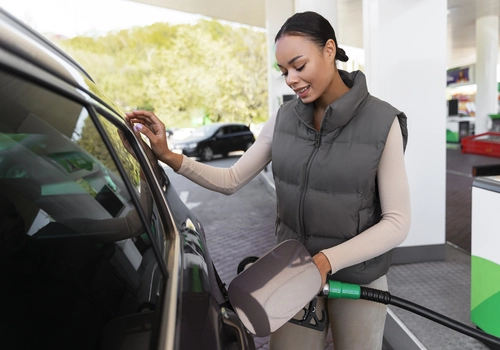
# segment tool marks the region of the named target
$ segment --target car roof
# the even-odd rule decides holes
[[[247,126],[246,124],[235,122],[218,122],[209,124],[205,125],[207,126],[216,126],[220,127],[225,126],[229,126],[233,125],[240,126]]]
[[[73,86],[89,91],[88,83],[94,84],[93,80],[87,72],[77,62],[51,42],[40,34],[23,23],[6,11],[0,7],[0,50],[4,52],[26,61],[40,68],[53,74]],[[2,55],[0,58],[0,65],[7,66],[6,56]]]

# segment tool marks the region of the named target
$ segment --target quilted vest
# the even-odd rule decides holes
[[[280,108],[277,114],[272,144],[272,163],[277,199],[276,243],[295,238],[303,243],[311,255],[349,240],[381,220],[381,209],[377,186],[377,170],[389,131],[395,118],[399,119],[405,149],[407,140],[406,116],[389,104],[368,94],[364,73],[359,71],[350,73],[339,71],[342,78],[350,90],[327,107],[319,132],[313,127],[313,104],[305,104],[299,99],[286,102]],[[391,251],[367,261],[341,270],[328,278],[358,284],[366,284],[387,273],[391,260]]]

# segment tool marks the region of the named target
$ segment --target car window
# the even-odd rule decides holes
[[[212,136],[214,133],[218,128],[218,126],[216,125],[205,125],[195,129],[191,134],[191,136],[198,137],[203,137]]]
[[[226,127],[222,127],[217,134],[219,135],[217,136],[227,135],[231,134],[232,131],[230,126],[224,126]]]
[[[60,98],[53,94],[26,84],[22,84],[37,98],[27,102],[23,95],[11,94],[2,97],[3,101],[2,112],[0,116],[2,151],[1,149],[0,180],[13,190],[23,188],[27,183],[33,190],[29,196],[45,218],[42,222],[37,222],[37,218],[26,223],[36,225],[29,231],[32,235],[43,223],[76,218],[103,219],[124,216],[133,208],[129,194],[105,145],[99,135],[86,109],[78,104]],[[138,184],[137,176],[131,174],[134,184]]]
[[[246,126],[242,125],[236,125],[232,126],[232,132],[235,133],[239,133],[243,132],[248,131],[248,128]]]
[[[152,329],[159,319],[155,314],[164,284],[149,238],[145,234],[145,224],[162,239],[162,229],[155,204],[151,197],[151,188],[140,179],[140,166],[132,154],[128,152],[121,142],[116,127],[102,115],[97,116],[127,175],[122,177],[91,116],[92,110],[46,89],[4,72],[0,71],[0,183],[0,262],[0,277],[5,288],[0,288],[0,299],[13,301],[0,315],[0,323],[9,325],[0,340],[0,348],[73,348],[69,342],[73,341],[83,342],[85,348],[99,348],[101,344],[120,344],[136,325],[146,326],[140,331],[144,345],[149,343]],[[148,222],[142,222],[133,200],[134,195],[138,197]],[[126,186],[128,180],[132,186]]]
[[[134,156],[131,152],[126,149],[120,138],[117,128],[112,123],[102,116],[103,115],[98,114],[98,118],[100,123],[103,127],[104,131],[107,135],[108,139],[112,145],[116,152],[118,157],[119,158],[127,176],[133,185],[139,190],[140,176],[140,167]],[[117,172],[116,167],[114,163],[108,153],[104,153],[106,160],[110,167],[114,169],[115,172]]]

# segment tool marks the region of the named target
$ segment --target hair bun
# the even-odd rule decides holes
[[[341,48],[337,47],[336,57],[335,58],[340,61],[345,62],[347,62],[349,58],[348,57],[346,54],[346,52]]]

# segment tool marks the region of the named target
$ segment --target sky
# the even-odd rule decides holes
[[[172,24],[189,23],[196,23],[202,16],[167,9],[126,0],[87,0],[83,1],[75,0],[0,0],[0,7],[10,13],[42,34],[56,34],[71,37],[79,35],[99,35],[113,30],[124,29],[136,26],[144,26],[159,22],[167,22]]]

